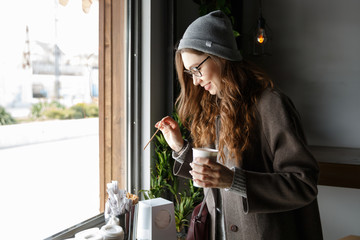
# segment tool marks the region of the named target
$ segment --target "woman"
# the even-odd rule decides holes
[[[177,102],[179,117],[191,133],[191,139],[183,140],[177,123],[171,117],[165,117],[154,126],[160,128],[173,152],[175,174],[192,179],[200,186],[210,193],[206,200],[211,217],[211,239],[244,239],[248,240],[265,239],[276,240],[280,239],[295,240],[322,239],[322,234],[318,206],[316,198],[317,194],[318,165],[307,146],[297,111],[289,99],[279,91],[274,89],[271,81],[258,69],[243,59],[237,48],[229,19],[220,11],[215,11],[197,19],[188,27],[180,41],[175,57],[176,67],[181,89]],[[192,147],[212,147],[219,150],[217,163],[205,158],[192,159]]]

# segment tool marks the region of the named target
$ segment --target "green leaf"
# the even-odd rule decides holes
[[[231,11],[229,7],[225,7],[221,9],[225,14],[229,16],[230,14],[231,16]]]
[[[234,30],[233,31],[234,37],[236,37],[240,36],[240,33]]]

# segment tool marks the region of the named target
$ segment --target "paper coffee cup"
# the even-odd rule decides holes
[[[196,164],[195,158],[199,157],[204,158],[208,158],[211,160],[216,162],[217,160],[218,151],[217,149],[205,148],[192,148],[193,154],[193,163],[195,164],[202,165],[197,163]],[[200,187],[194,181],[193,184],[196,187]]]

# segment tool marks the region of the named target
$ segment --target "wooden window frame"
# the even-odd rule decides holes
[[[126,163],[126,151],[127,147],[126,138],[126,44],[126,1],[110,0],[99,0],[99,140],[100,164],[99,168],[100,172],[100,212],[104,211],[107,193],[106,192],[106,184],[113,180],[117,180],[119,184],[119,188],[126,189],[127,170]]]

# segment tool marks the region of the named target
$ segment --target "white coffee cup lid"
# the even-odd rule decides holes
[[[194,148],[192,149],[193,153],[193,157],[212,157],[212,158],[217,156],[218,152],[218,150],[217,149],[205,148]]]

